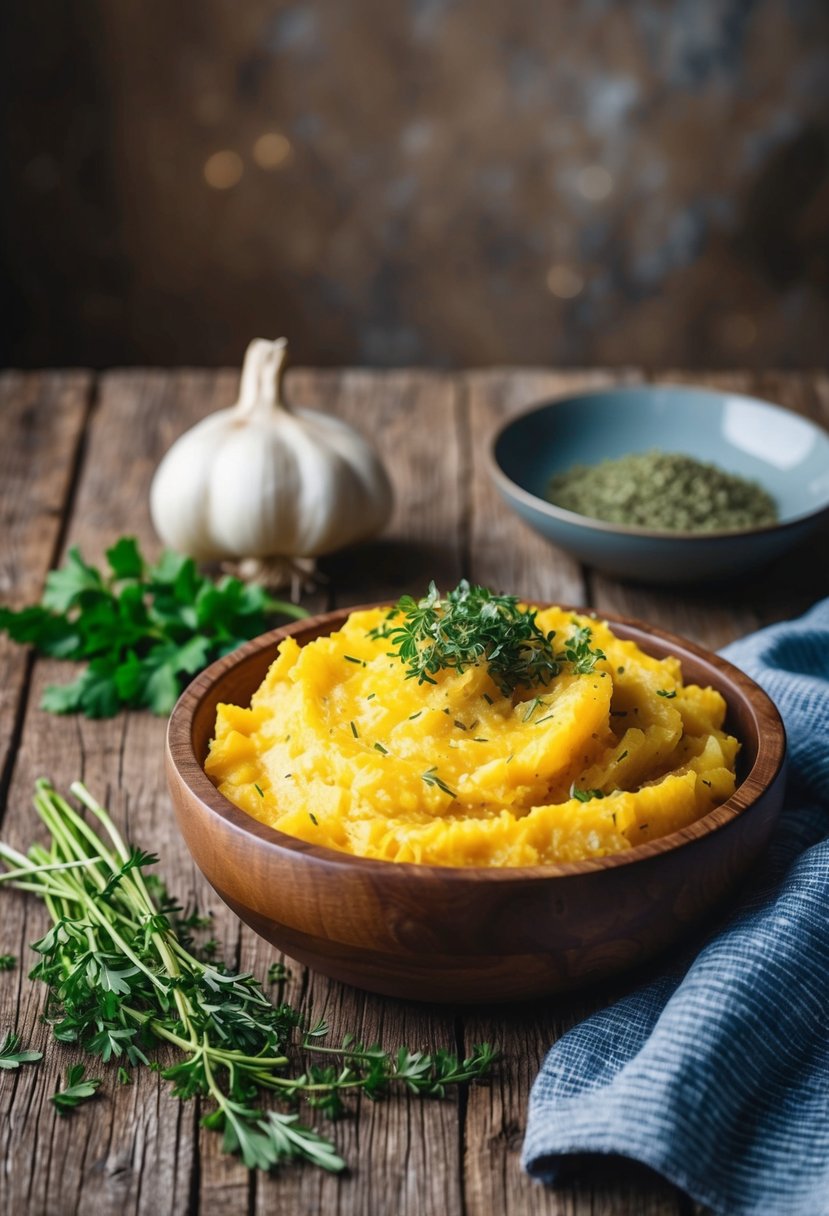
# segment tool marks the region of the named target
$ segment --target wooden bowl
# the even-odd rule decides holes
[[[178,824],[195,861],[225,903],[258,934],[295,959],[333,978],[382,994],[429,1001],[500,1002],[530,998],[595,980],[643,961],[680,938],[735,885],[764,848],[784,797],[785,733],[772,701],[751,679],[723,659],[675,636],[630,620],[607,616],[615,632],[658,658],[673,654],[680,659],[685,680],[719,688],[728,703],[727,728],[742,741],[738,789],[726,803],[680,831],[613,856],[564,864],[502,869],[439,867],[353,857],[285,835],[253,819],[221,796],[203,770],[219,701],[247,704],[274,657],[278,641],[292,634],[301,645],[340,627],[348,613],[343,609],[264,634],[207,668],[183,693],[169,720],[166,755],[167,775]]]

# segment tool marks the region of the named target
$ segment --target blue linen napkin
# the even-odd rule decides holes
[[[789,741],[789,778],[784,809],[770,845],[737,908],[698,950],[645,986],[579,1024],[554,1044],[532,1089],[522,1163],[532,1176],[552,1184],[585,1155],[617,1154],[648,1165],[715,1212],[727,1216],[829,1216],[829,598],[796,621],[774,625],[728,647],[722,653],[765,688],[781,711]]]

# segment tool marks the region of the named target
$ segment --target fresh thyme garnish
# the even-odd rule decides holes
[[[453,799],[458,795],[442,780],[438,774],[437,767],[434,766],[421,775],[422,780],[428,785],[436,787],[440,789]]]
[[[254,787],[260,797],[264,798],[264,792],[258,783],[254,783]]]
[[[308,813],[311,821],[315,826],[318,826],[318,821],[314,813],[309,811]]]
[[[377,751],[384,755],[388,755],[388,751],[380,742],[376,742],[372,745]]]
[[[670,690],[658,689],[656,695],[657,695],[666,699],[671,699],[675,698],[677,694],[675,690]]]
[[[359,734],[356,726],[353,720],[350,722],[350,726],[354,739],[359,738]]]
[[[381,625],[368,633],[371,638],[388,638],[394,649],[388,653],[399,658],[408,667],[408,678],[417,678],[418,682],[436,683],[434,675],[442,670],[453,669],[460,673],[475,663],[486,662],[493,680],[504,695],[509,695],[519,686],[547,685],[567,664],[576,675],[592,672],[597,661],[606,657],[600,649],[591,647],[591,629],[587,626],[578,627],[558,654],[553,649],[554,632],[543,633],[536,623],[537,610],[521,606],[516,596],[500,595],[464,580],[443,599],[433,581],[426,596],[418,600],[403,595]]]
[[[156,877],[142,871],[158,859],[126,845],[108,813],[79,782],[71,790],[92,818],[90,823],[43,779],[36,783],[35,806],[51,837],[47,847],[35,843],[26,855],[0,842],[0,858],[9,868],[0,881],[40,894],[54,922],[47,935],[33,946],[42,958],[30,975],[48,985],[46,1017],[57,1040],[75,1044],[90,1055],[117,1062],[119,1080],[130,1079],[125,1066],[149,1065],[148,1053],[161,1044],[175,1049],[179,1058],[161,1072],[177,1098],[209,1097],[214,1105],[201,1122],[223,1134],[223,1150],[239,1154],[247,1167],[265,1169],[301,1158],[330,1171],[346,1167],[330,1141],[300,1120],[296,1107],[300,1100],[332,1117],[344,1113],[343,1096],[356,1091],[378,1099],[398,1084],[417,1094],[441,1096],[447,1086],[480,1078],[490,1069],[496,1054],[488,1044],[478,1045],[463,1062],[443,1051],[429,1054],[403,1047],[395,1053],[345,1040],[340,1047],[323,1047],[316,1042],[328,1029],[320,1024],[304,1032],[303,1016],[288,1003],[272,1004],[253,975],[231,973],[219,962],[205,961],[188,930],[205,927],[205,918],[183,912]],[[96,1081],[83,1081],[83,1065],[76,1065],[53,1100],[63,1108],[87,1097]],[[40,1058],[41,1052],[19,1051],[18,1035],[8,1033],[0,1049],[0,1067],[8,1069]],[[286,1113],[257,1103],[268,1094],[291,1105]],[[310,1062],[312,1052],[337,1057],[331,1064]]]
[[[536,709],[546,704],[540,697],[535,697],[529,702],[528,702],[522,718],[523,722],[528,722],[531,718]]]

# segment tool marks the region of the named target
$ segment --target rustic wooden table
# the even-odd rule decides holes
[[[42,1063],[0,1075],[0,1213],[60,1216],[70,1213],[340,1213],[346,1216],[513,1216],[528,1214],[636,1213],[642,1216],[689,1216],[695,1205],[660,1179],[636,1170],[581,1175],[557,1191],[545,1190],[525,1178],[518,1164],[529,1088],[547,1048],[568,1026],[615,995],[609,989],[526,1006],[464,1010],[420,1006],[367,995],[294,967],[288,996],[327,1018],[336,1034],[458,1050],[485,1038],[499,1045],[504,1058],[491,1083],[439,1102],[400,1099],[359,1105],[355,1116],[331,1129],[352,1170],[342,1178],[294,1167],[272,1177],[252,1174],[220,1153],[216,1135],[199,1129],[200,1105],[172,1099],[159,1075],[145,1070],[131,1087],[120,1087],[107,1067],[102,1096],[62,1120],[48,1100],[76,1053],[53,1042],[41,1019],[45,990],[25,977],[33,958],[28,948],[47,928],[41,905],[18,893],[3,892],[0,949],[20,957],[18,969],[0,976],[0,1032],[16,1028],[26,1045],[44,1050]],[[545,396],[643,376],[635,372],[492,371],[464,374],[295,371],[288,375],[289,397],[345,417],[375,439],[396,483],[397,507],[382,540],[323,563],[329,582],[305,602],[311,611],[423,590],[431,577],[446,588],[463,575],[506,591],[636,616],[715,648],[762,623],[799,613],[828,590],[825,539],[730,590],[661,590],[626,586],[585,569],[526,529],[501,505],[484,472],[485,440],[500,418]],[[0,376],[0,400],[7,432],[0,450],[0,600],[17,606],[37,600],[47,570],[75,543],[94,561],[120,533],[135,533],[149,552],[158,550],[146,509],[150,477],[161,454],[178,434],[209,411],[234,401],[237,373],[140,370],[93,375],[82,371]],[[0,736],[4,740],[2,837],[19,847],[30,841],[35,821],[30,805],[34,778],[47,773],[61,789],[80,775],[136,841],[161,853],[163,871],[176,894],[213,910],[226,958],[261,975],[277,955],[226,911],[194,868],[174,826],[162,769],[163,721],[141,712],[97,722],[48,716],[38,708],[44,685],[68,677],[62,664],[38,659],[0,640]],[[829,424],[829,376],[731,373],[706,376],[669,373],[659,380],[696,382],[756,393]]]

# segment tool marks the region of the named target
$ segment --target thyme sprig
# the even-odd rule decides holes
[[[178,1098],[207,1097],[215,1104],[201,1122],[222,1133],[224,1151],[238,1153],[249,1168],[268,1168],[300,1158],[329,1171],[346,1168],[331,1141],[299,1118],[298,1102],[334,1117],[344,1111],[343,1095],[358,1090],[377,1098],[398,1085],[422,1094],[442,1095],[446,1087],[479,1078],[490,1069],[495,1053],[484,1044],[463,1062],[441,1051],[432,1055],[404,1048],[393,1054],[378,1046],[366,1048],[346,1038],[338,1048],[318,1044],[328,1027],[305,1028],[304,1017],[288,1003],[272,1004],[252,974],[234,974],[212,958],[216,943],[199,950],[190,934],[208,927],[209,920],[174,903],[159,879],[143,871],[158,858],[125,843],[108,813],[79,782],[70,789],[91,818],[85,818],[43,778],[36,783],[35,806],[51,837],[48,847],[34,844],[26,855],[0,842],[0,858],[7,867],[0,882],[40,895],[50,913],[53,927],[32,947],[41,957],[30,975],[48,985],[46,1016],[58,1041],[76,1044],[90,1055],[118,1063],[118,1081],[129,1081],[129,1070],[150,1063],[150,1053],[162,1043],[174,1048],[179,1058],[161,1072]],[[52,1099],[65,1109],[93,1095],[97,1081],[84,1081],[82,1071],[67,1076],[67,1086]],[[10,1068],[38,1057],[39,1053],[18,1051],[18,1038],[10,1034],[0,1049],[0,1067]],[[262,1102],[269,1096],[289,1106],[276,1111]],[[338,1062],[313,1062],[318,1052]],[[272,981],[284,978],[284,968],[271,973]]]
[[[501,595],[463,580],[443,598],[433,581],[426,595],[418,600],[408,594],[401,597],[380,626],[370,631],[370,638],[388,638],[393,648],[389,653],[402,661],[408,669],[407,678],[417,678],[418,683],[436,683],[434,677],[440,670],[455,670],[460,674],[470,666],[485,661],[493,679],[504,695],[510,695],[520,686],[546,685],[567,666],[576,674],[589,674],[605,655],[591,644],[591,630],[588,626],[577,627],[558,652],[554,649],[555,631],[544,633],[536,623],[537,609],[521,605],[517,596]]]

